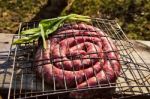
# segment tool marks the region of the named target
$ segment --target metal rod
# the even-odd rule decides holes
[[[73,65],[72,59],[73,60],[80,59],[82,64],[83,64],[83,59],[89,59],[92,61],[92,65],[94,65],[93,61],[91,60],[97,59],[101,60],[103,58],[97,57],[99,58],[92,58],[91,56],[92,54],[96,54],[100,53],[97,50],[95,45],[93,45],[95,49],[95,53],[88,53],[86,54],[90,56],[87,58],[82,58],[82,55],[78,55],[74,58],[71,54],[66,57],[70,57],[69,58],[68,60],[64,60],[63,57],[60,57],[61,61],[53,61],[54,58],[53,58],[50,53],[50,59],[46,60],[38,60],[40,61],[37,61],[43,63],[36,66],[42,66],[46,64],[52,64],[52,68],[53,78],[53,88],[46,88],[45,78],[44,77],[44,73],[42,73],[41,88],[37,87],[40,86],[38,79],[37,73],[35,73],[32,71],[38,67],[34,66],[33,68],[34,62],[35,47],[35,43],[26,43],[15,47],[15,50],[12,50],[13,46],[11,46],[9,54],[9,58],[11,53],[13,57],[13,68],[10,85],[9,88],[8,99],[9,99],[12,93],[14,98],[23,98],[21,97],[30,98],[34,97],[37,98],[43,96],[47,96],[49,99],[49,95],[59,94],[58,95],[58,98],[62,98],[59,95],[65,93],[69,92],[86,90],[112,88],[117,88],[117,93],[120,94],[120,98],[126,98],[125,94],[127,93],[131,93],[132,95],[130,96],[134,96],[137,94],[145,94],[150,92],[150,82],[147,80],[143,80],[149,78],[150,74],[145,75],[144,72],[150,72],[150,70],[148,66],[144,61],[142,58],[135,49],[132,44],[126,36],[116,21],[112,20],[100,19],[95,18],[97,19],[92,19],[93,23],[89,25],[95,26],[99,28],[104,32],[108,34],[101,37],[106,38],[110,45],[112,50],[107,52],[103,51],[102,53],[106,53],[106,54],[111,52],[116,53],[114,54],[119,53],[120,57],[120,59],[110,59],[108,56],[107,58],[111,65],[112,65],[111,61],[114,60],[119,61],[122,66],[121,70],[121,74],[116,83],[111,83],[111,82],[107,76],[107,72],[104,72],[106,76],[108,84],[102,84],[98,81],[97,77],[96,80],[98,84],[94,86],[90,86],[87,81],[88,79],[84,70],[83,71],[88,87],[81,89],[75,88],[71,88],[67,87],[67,81],[64,73],[65,69],[62,63],[62,73],[64,78],[63,83],[64,81],[64,87],[66,87],[62,89],[56,88],[55,74],[54,74],[53,70],[55,62],[62,62],[67,61],[70,59]],[[93,34],[86,35],[80,34],[82,35],[75,35],[72,27],[74,23],[70,24],[64,25],[63,24],[62,29],[67,29],[67,27],[70,27],[72,31],[68,34],[67,33],[54,35],[53,38],[66,38],[73,37],[77,45],[79,42],[75,39],[79,36],[83,38],[84,39],[83,35],[84,36],[95,37],[102,38],[98,35],[91,35]],[[19,31],[20,29],[19,34],[24,30],[31,29],[29,28],[37,27],[38,22],[28,22],[20,24]],[[31,82],[31,90],[23,89],[25,88],[23,87],[28,88],[28,84],[24,84],[24,80],[27,81],[30,74],[32,79]],[[113,40],[114,38],[114,44],[118,47],[117,52],[114,50],[109,40],[110,36]],[[96,30],[92,30],[94,31],[89,30],[85,24],[86,30],[82,30],[79,25],[78,27],[81,32],[87,31],[88,32],[99,32]],[[74,66],[73,67],[72,72],[74,75],[75,83],[77,87],[78,84]],[[16,35],[12,40],[28,36],[30,35]],[[136,59],[136,58],[133,53],[135,53],[138,57],[144,64],[139,64]],[[21,81],[19,82],[20,88],[18,92],[17,90],[17,86],[18,82],[17,81],[18,77]],[[93,69],[94,77],[96,77],[96,72],[94,68],[90,67]],[[20,74],[15,72],[20,69],[22,69],[21,70]],[[61,55],[62,56],[62,55],[60,47],[59,46],[59,51]],[[146,92],[142,90],[142,88],[146,88]],[[125,73],[128,72],[131,77],[128,77],[128,74]],[[124,79],[121,82],[119,78]],[[48,43],[51,43],[50,39]],[[116,76],[117,76],[116,72],[114,72]],[[111,86],[115,84],[117,85],[115,86]],[[11,92],[13,88],[14,92]],[[77,21],[75,24],[78,25]],[[139,90],[135,90],[134,88],[138,89]],[[85,40],[83,43],[84,43],[85,46]],[[35,90],[34,87],[34,83],[35,85]],[[51,48],[51,44],[49,44],[50,46]],[[79,50],[78,45],[77,48]],[[26,66],[22,65],[25,64]],[[19,66],[16,65],[19,64]],[[68,42],[67,45],[68,47]],[[35,76],[35,81],[34,79]],[[133,85],[131,84],[134,83]]]

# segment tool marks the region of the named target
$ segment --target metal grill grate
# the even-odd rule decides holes
[[[37,42],[35,41],[31,43],[25,44],[16,45],[12,45],[10,53],[11,58],[12,58],[14,63],[13,68],[13,74],[10,85],[8,98],[39,98],[44,97],[48,99],[49,98],[55,98],[62,99],[60,98],[66,99],[68,96],[69,92],[90,90],[91,92],[95,92],[95,90],[100,90],[102,89],[101,93],[106,93],[105,89],[107,89],[112,90],[106,95],[100,95],[100,93],[96,96],[94,97],[105,98],[124,98],[136,96],[142,95],[141,96],[147,95],[148,96],[150,92],[150,70],[148,66],[139,55],[137,51],[135,49],[133,44],[128,39],[116,21],[112,20],[98,19],[92,19],[92,24],[90,24],[100,29],[108,35],[108,37],[112,38],[114,43],[118,50],[120,57],[119,61],[122,67],[121,69],[121,73],[117,80],[117,82],[113,83],[108,80],[108,84],[99,84],[96,86],[89,87],[91,86],[81,89],[75,88],[71,88],[67,87],[65,79],[65,75],[64,77],[64,81],[65,87],[60,89],[61,88],[57,88],[55,84],[55,80],[53,80],[53,86],[49,86],[45,81],[44,76],[40,79],[38,75],[35,71],[35,67],[33,66],[34,56],[36,49]],[[20,31],[18,32],[32,28],[37,27],[38,23],[38,22],[30,22],[25,23],[20,24]],[[69,35],[66,34],[62,35],[57,35],[54,37],[59,38],[64,37],[66,38],[70,36],[76,37],[76,35]],[[15,35],[13,39],[13,41],[18,39],[22,37],[23,36]],[[71,61],[75,57],[70,57]],[[75,21],[73,24],[77,24]],[[23,35],[26,36],[31,36],[29,35]],[[92,38],[92,35],[88,35],[91,36]],[[80,58],[80,56],[77,57]]]

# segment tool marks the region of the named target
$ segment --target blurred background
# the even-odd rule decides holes
[[[107,19],[113,19],[117,20],[119,24],[130,39],[135,39],[150,40],[150,0],[0,0],[0,33],[16,33],[17,30],[20,22],[26,22],[44,19],[47,18],[58,17],[56,16],[66,15],[71,13],[75,13],[84,15],[88,15],[92,17],[97,17]]]

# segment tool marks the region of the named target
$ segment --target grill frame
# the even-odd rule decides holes
[[[144,95],[142,96],[147,95],[149,96],[150,90],[150,81],[144,81],[143,78],[149,77],[150,73],[146,75],[143,72],[145,71],[150,72],[150,70],[148,66],[141,57],[135,49],[133,45],[129,39],[128,39],[123,31],[117,22],[114,20],[100,19],[96,18],[91,20],[94,22],[90,25],[94,25],[96,24],[100,29],[106,33],[113,39],[115,44],[119,49],[122,60],[118,60],[124,63],[120,64],[125,65],[129,66],[127,67],[122,67],[122,70],[121,75],[127,85],[122,86],[122,82],[113,83],[109,83],[109,86],[102,87],[102,88],[97,86],[81,89],[71,89],[57,90],[55,87],[54,90],[45,91],[45,86],[44,79],[42,79],[42,90],[33,92],[32,88],[31,86],[31,90],[23,90],[23,87],[27,87],[27,86],[23,84],[23,80],[26,73],[28,74],[28,70],[31,69],[32,72],[33,70],[33,60],[30,58],[34,56],[36,48],[36,46],[35,48],[36,42],[29,43],[17,45],[11,45],[10,52],[10,57],[12,58],[13,62],[13,71],[10,85],[9,90],[8,98],[12,97],[15,98],[33,98],[33,97],[37,98],[42,96],[46,96],[48,97],[52,95],[56,95],[57,99],[62,94],[74,91],[91,90],[98,89],[117,88],[118,91],[111,93],[112,97],[123,98],[131,97],[135,96]],[[13,37],[13,41],[17,39],[22,37],[23,36],[19,35],[21,31],[31,28],[37,27],[38,23],[38,21],[36,22],[29,22],[21,23],[19,29],[19,34]],[[18,84],[17,80],[20,72],[22,72],[21,75],[21,79],[20,77],[21,83],[20,88],[21,89],[17,90],[17,85]],[[134,57],[133,53],[137,55],[140,60],[142,61],[143,65],[141,65],[137,62],[135,57]],[[132,75],[133,79],[129,79],[127,74],[124,72],[128,71]],[[36,84],[38,81],[38,77],[36,73],[35,72],[36,78],[35,76]],[[134,81],[137,85],[133,85],[129,84]],[[135,92],[134,88],[138,88],[139,92]],[[145,88],[147,91],[147,93],[144,92],[142,88]],[[138,78],[135,72],[137,72],[138,76],[141,76]],[[142,81],[143,85],[139,85]],[[111,85],[116,84],[116,87]],[[124,93],[129,93],[128,92],[133,94],[126,94]],[[23,63],[27,65],[24,67]],[[27,80],[28,76],[24,78]],[[35,73],[30,74],[33,76],[34,74]],[[36,88],[36,90],[38,85],[37,83]],[[20,58],[25,57],[22,59]],[[30,53],[34,52],[33,53],[33,54]],[[27,36],[29,35],[24,35]],[[33,83],[34,85],[34,80]]]

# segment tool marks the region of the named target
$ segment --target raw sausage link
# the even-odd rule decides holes
[[[103,32],[99,29],[95,27],[86,24],[80,23],[76,24],[73,24],[62,27],[51,36],[47,39],[47,42],[48,46],[46,50],[43,50],[41,46],[38,49],[35,55],[35,66],[38,65],[36,69],[40,76],[43,72],[45,79],[45,81],[51,84],[53,84],[54,81],[53,76],[55,79],[56,87],[63,88],[65,87],[64,79],[66,82],[66,84],[68,88],[73,87],[81,88],[89,86],[94,86],[98,84],[98,82],[101,84],[106,84],[110,82],[115,82],[120,72],[120,64],[118,60],[119,58],[119,54],[118,54],[116,46],[114,45],[112,40],[108,36],[108,35]],[[75,79],[77,81],[77,85],[75,81]],[[39,61],[41,60],[46,60],[44,61]]]

